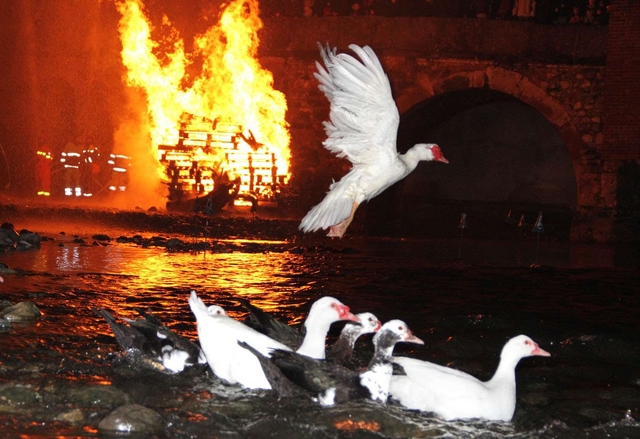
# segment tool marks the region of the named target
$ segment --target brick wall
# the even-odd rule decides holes
[[[603,98],[603,125],[605,142],[604,155],[612,159],[635,159],[640,158],[640,2],[636,0],[615,0],[612,4],[610,13],[609,32],[607,42],[607,55],[605,75],[605,86]]]

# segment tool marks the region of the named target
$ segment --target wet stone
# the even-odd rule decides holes
[[[129,404],[119,407],[108,415],[99,423],[98,428],[101,431],[111,431],[133,433],[148,433],[152,434],[160,431],[164,428],[161,415],[156,412],[143,406],[136,404]]]
[[[0,273],[7,274],[14,274],[18,273],[17,270],[11,269],[7,264],[1,263],[0,264]]]
[[[9,320],[3,319],[5,318],[0,317],[0,331],[7,331],[11,329],[12,329],[12,324]]]
[[[14,322],[31,320],[39,318],[41,316],[41,312],[39,310],[36,305],[31,302],[20,302],[16,304],[6,308],[0,312],[0,316],[6,320]]]
[[[119,388],[126,389],[128,396],[135,402],[158,409],[182,406],[184,402],[184,397],[180,389],[188,388],[191,384],[192,380],[188,378],[189,370],[185,371],[184,374],[174,375],[168,375],[157,370],[146,370],[141,373],[135,373],[128,375],[122,375],[114,378],[113,384]],[[121,371],[131,370],[131,368],[126,368]]]
[[[110,409],[117,406],[130,403],[131,399],[128,394],[118,389],[111,386],[105,386],[95,385],[72,389],[68,394],[68,402],[80,406],[89,406]]]
[[[34,246],[39,245],[42,241],[42,237],[37,233],[26,230],[21,230],[18,239],[19,242],[25,242],[29,244]]]
[[[326,437],[330,437],[327,430],[321,430],[317,427],[313,427],[309,425],[298,424],[294,425],[287,419],[265,418],[249,426],[246,431],[246,437],[267,437],[264,432],[271,432],[268,437],[274,439],[286,439],[294,437],[319,438]]]
[[[0,227],[0,245],[10,245],[11,243],[15,243],[18,240],[19,236],[12,228],[4,227]]]
[[[0,404],[6,407],[15,407],[37,403],[41,398],[41,396],[33,386],[24,384],[12,383],[9,383],[0,385]]]
[[[33,245],[26,241],[21,241],[18,241],[16,245],[16,250],[19,251],[25,251],[30,250],[34,248],[34,245]]]
[[[172,249],[176,249],[184,245],[183,241],[177,238],[172,238],[168,240],[167,240],[165,244],[166,248],[170,250]]]
[[[40,362],[36,363],[27,364],[20,368],[20,371],[23,372],[31,374],[36,374],[41,372],[44,370],[44,366]]]
[[[64,422],[73,425],[80,425],[85,421],[85,417],[81,409],[74,409],[60,414],[54,419],[57,421]]]

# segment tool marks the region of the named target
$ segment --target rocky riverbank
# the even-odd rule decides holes
[[[36,233],[42,230],[64,232],[64,227],[69,224],[99,234],[112,229],[125,229],[155,233],[178,234],[189,236],[220,238],[283,239],[294,237],[299,234],[298,229],[299,220],[285,212],[270,208],[266,208],[256,215],[250,213],[248,208],[236,208],[211,216],[200,214],[170,212],[151,207],[146,209],[138,208],[128,210],[96,206],[76,206],[53,204],[22,204],[0,200],[0,223],[10,223],[14,225],[17,233],[24,228],[29,228]]]

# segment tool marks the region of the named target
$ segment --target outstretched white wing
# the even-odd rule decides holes
[[[346,157],[355,165],[371,163],[385,163],[397,155],[396,140],[399,118],[398,109],[393,99],[388,79],[376,55],[369,46],[360,47],[353,44],[348,47],[359,56],[361,61],[346,53],[336,54],[336,50],[319,46],[325,67],[316,62],[318,72],[313,74],[320,81],[319,88],[327,97],[330,103],[330,120],[324,123],[327,138],[323,144],[326,148],[340,157]]]

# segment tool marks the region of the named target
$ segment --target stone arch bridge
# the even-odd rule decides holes
[[[569,164],[563,172],[570,181],[559,198],[569,214],[566,226],[566,237],[576,240],[608,241],[629,238],[624,232],[617,231],[613,214],[618,199],[617,186],[619,170],[626,162],[608,153],[603,133],[603,96],[607,27],[590,26],[553,26],[524,22],[467,19],[351,17],[319,18],[267,18],[261,34],[260,60],[274,75],[275,87],[285,93],[289,107],[288,117],[292,135],[292,170],[295,185],[302,193],[313,195],[301,202],[308,206],[318,202],[332,178],[338,179],[349,165],[332,157],[320,146],[325,134],[319,121],[326,119],[328,110],[326,99],[318,90],[313,73],[318,56],[317,41],[327,42],[344,52],[351,43],[371,46],[378,54],[391,82],[394,95],[402,116],[400,139],[406,134],[402,129],[430,131],[423,126],[436,115],[442,119],[452,118],[461,112],[498,101],[522,104],[535,110],[553,131],[563,149],[562,153]],[[382,202],[402,211],[402,189],[395,189]],[[441,99],[458,93],[463,98]],[[399,140],[399,149],[405,148]]]

